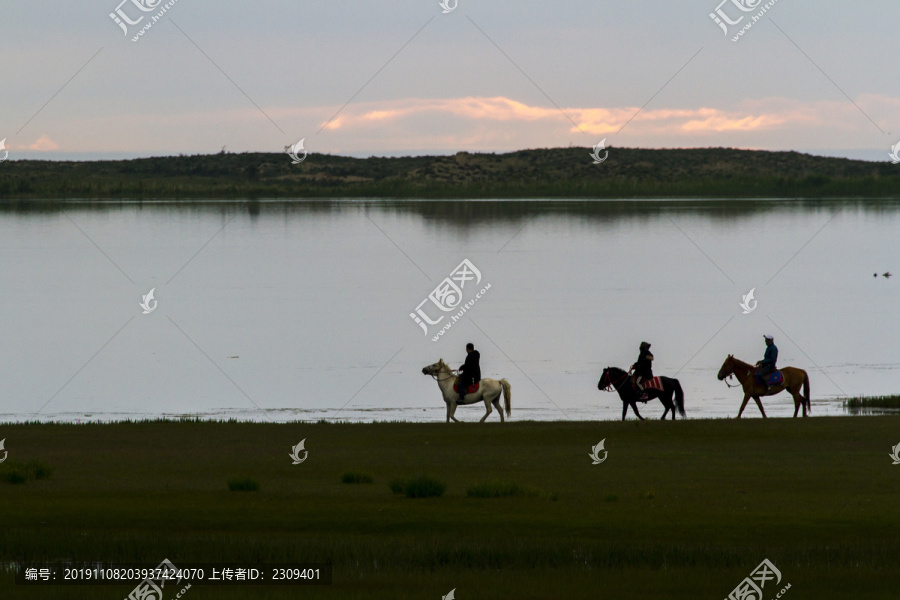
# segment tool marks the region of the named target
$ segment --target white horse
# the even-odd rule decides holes
[[[479,401],[484,401],[486,412],[479,422],[484,422],[492,412],[491,405],[492,403],[500,415],[501,422],[504,422],[504,416],[500,404],[501,391],[504,398],[507,417],[511,412],[511,387],[507,380],[481,379],[478,391],[465,395],[464,402],[460,403],[459,394],[453,388],[457,376],[441,358],[437,363],[427,366],[422,369],[423,374],[430,375],[437,381],[447,405],[447,415],[446,422],[459,422],[454,415],[458,404],[473,404]]]

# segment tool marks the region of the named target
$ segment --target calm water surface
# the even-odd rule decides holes
[[[281,202],[54,204],[5,205],[0,210],[0,421],[48,420],[74,421],[177,416],[285,421],[318,419],[443,421],[444,409],[436,384],[420,370],[441,357],[458,367],[469,340],[481,351],[483,375],[511,381],[514,419],[618,419],[622,408],[618,398],[595,388],[603,366],[631,366],[641,340],[652,342],[656,374],[678,377],[685,391],[688,418],[735,416],[742,395],[715,378],[729,352],[751,363],[763,357],[763,333],[775,335],[781,364],[809,370],[815,415],[842,414],[841,397],[900,393],[900,356],[898,352],[900,278],[873,277],[873,273],[900,272],[900,202],[826,201],[435,202],[346,200]],[[409,316],[419,307],[433,320],[443,314],[427,296],[466,258],[481,274],[461,290],[464,302],[489,283],[491,287],[436,341],[437,325],[424,330]],[[788,395],[764,400],[769,416],[789,416],[794,408]],[[459,409],[457,416],[469,421],[481,418],[484,405]],[[739,303],[753,287],[756,308],[746,315]],[[663,408],[656,402],[641,406],[644,417],[660,417]],[[157,305],[148,315],[139,304],[152,288]]]

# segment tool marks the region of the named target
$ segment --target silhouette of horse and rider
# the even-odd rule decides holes
[[[756,363],[755,367],[741,361],[729,354],[716,376],[721,382],[733,375],[743,387],[744,397],[738,414],[740,418],[750,398],[754,399],[763,417],[767,417],[759,397],[778,394],[785,389],[793,396],[795,406],[794,417],[797,417],[801,407],[803,416],[807,417],[811,409],[809,377],[805,370],[793,367],[785,367],[779,370],[776,367],[778,352],[772,335],[764,335],[766,346],[764,358]]]
[[[480,355],[471,342],[466,347],[466,358],[455,376],[452,369],[441,359],[437,362],[422,369],[423,374],[430,375],[437,381],[447,407],[446,421],[460,422],[455,418],[456,407],[460,405],[473,404],[483,400],[486,411],[480,422],[484,422],[492,411],[492,406],[497,409],[502,423],[505,419],[500,403],[501,393],[504,400],[506,415],[511,415],[511,387],[506,379],[497,380],[481,378]]]
[[[631,370],[627,372],[616,367],[605,367],[598,383],[598,389],[608,391],[616,390],[623,403],[622,420],[625,420],[629,405],[637,418],[644,420],[637,408],[637,402],[645,402],[657,397],[666,409],[660,419],[664,419],[671,412],[672,420],[676,420],[676,411],[685,418],[684,403],[684,395],[680,383],[677,379],[666,377],[654,377],[652,371],[652,362],[654,358],[650,350],[651,343],[641,342],[637,361],[632,365]]]

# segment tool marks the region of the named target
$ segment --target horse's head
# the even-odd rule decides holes
[[[609,388],[618,388],[618,384],[625,379],[627,373],[616,367],[608,367],[603,370],[599,383],[598,381],[598,389],[602,390],[613,391]]]
[[[721,381],[730,375],[734,373],[734,362],[733,355],[728,355],[718,373],[717,378]]]
[[[609,370],[609,366],[603,370],[603,371],[600,379],[597,386],[599,390],[602,390],[610,385],[611,380],[610,379]]]
[[[439,361],[427,366],[422,369],[423,374],[432,376],[436,376],[440,373],[449,369],[442,359],[439,359]]]

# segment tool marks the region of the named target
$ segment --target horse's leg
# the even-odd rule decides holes
[[[761,412],[763,418],[767,418],[762,404],[759,396],[753,396],[754,399]]]
[[[450,417],[453,421],[458,423],[459,421],[455,417],[455,412],[457,407],[457,403],[454,399],[451,403],[450,413]]]
[[[622,420],[625,421],[627,412],[628,404],[627,402],[623,400]]]
[[[486,412],[479,422],[483,423],[487,418],[492,411],[490,401],[486,398],[485,397],[484,401],[486,409]]]
[[[739,411],[737,418],[741,418],[741,416],[745,408],[748,403],[750,397],[749,393],[745,393],[745,395],[741,405]]]
[[[500,404],[500,396],[498,395],[492,402],[494,406],[499,414],[501,419],[501,423],[505,422],[505,421],[502,408]]]
[[[633,411],[640,420],[644,420],[644,419],[640,414],[638,410],[636,405],[636,401],[632,400],[630,403],[631,406]]]
[[[667,414],[671,411],[672,416],[672,420],[675,420],[675,407],[672,401],[672,395],[671,393],[667,396],[661,396],[660,399],[666,409],[662,417],[662,420],[665,420]]]
[[[808,417],[806,405],[804,398],[802,394],[802,386],[798,385],[796,393],[792,392],[795,398],[795,402],[797,402],[802,408],[803,417]]]
[[[802,391],[802,387],[798,385],[798,389],[797,393],[801,403],[803,412],[803,417],[808,417],[806,399]]]
[[[663,414],[660,419],[661,420],[665,420],[669,412],[669,405],[666,400],[664,396],[660,395],[658,398],[665,409]]]
[[[795,408],[794,417],[798,417],[798,411],[802,405],[803,411],[803,417],[808,417],[805,403],[802,396],[800,395],[799,390],[795,391],[795,390],[789,388],[788,390],[794,398]]]
[[[450,403],[448,402],[447,401],[446,418],[446,423],[450,423],[451,413]]]

